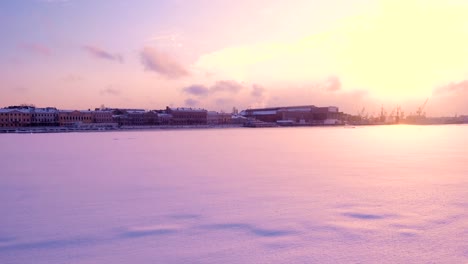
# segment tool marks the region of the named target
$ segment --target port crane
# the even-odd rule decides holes
[[[430,99],[428,97],[423,104],[417,109],[416,113],[418,117],[425,116],[425,112],[423,112],[424,109],[427,104],[428,100]]]
[[[397,106],[396,111],[396,115],[395,122],[398,123],[403,119],[404,119],[404,113],[401,107],[402,106]]]
[[[401,108],[399,105],[392,109],[392,111],[386,117],[386,122],[389,123],[399,123],[401,119],[402,119],[404,114],[403,113]]]
[[[392,109],[392,110],[388,116],[386,122],[393,123],[394,123],[396,119],[396,115],[395,117],[394,115],[396,108]]]
[[[366,109],[364,106],[360,112],[358,112],[358,116],[362,118],[364,115]]]
[[[379,118],[380,123],[381,122],[385,122],[386,120],[387,113],[384,108],[382,104]]]

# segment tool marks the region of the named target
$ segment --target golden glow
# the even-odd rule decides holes
[[[243,81],[259,81],[263,82],[284,81],[298,82],[311,81],[329,76],[339,76],[345,89],[365,89],[375,96],[388,99],[401,99],[418,98],[430,96],[434,88],[450,81],[464,79],[468,74],[468,4],[462,1],[383,0],[378,7],[360,15],[350,16],[323,32],[298,39],[280,42],[230,47],[203,56],[198,60],[196,67],[207,69],[220,75]]]

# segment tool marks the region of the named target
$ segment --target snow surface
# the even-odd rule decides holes
[[[293,263],[468,263],[468,126],[378,126],[354,128],[298,128],[228,129],[115,132],[88,133],[0,135],[0,263]]]

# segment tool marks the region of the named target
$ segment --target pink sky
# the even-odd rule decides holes
[[[112,107],[136,107],[150,109],[163,108],[167,105],[178,106],[190,106],[229,111],[234,107],[240,108],[297,104],[334,105],[349,113],[355,113],[365,106],[376,113],[382,105],[389,111],[400,104],[408,115],[428,98],[427,113],[434,115],[468,114],[468,85],[466,80],[468,75],[468,4],[461,0],[441,1],[392,0],[312,1],[300,0],[218,1],[198,0],[189,2],[172,0],[152,1],[31,0],[27,1],[1,1],[0,6],[0,34],[7,36],[0,46],[1,106],[30,103],[40,106],[87,109],[104,105]]]

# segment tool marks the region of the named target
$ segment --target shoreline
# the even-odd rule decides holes
[[[6,128],[0,128],[0,134],[28,134],[51,133],[61,133],[84,132],[104,132],[127,131],[140,131],[144,130],[148,131],[153,130],[172,130],[195,129],[202,129],[225,128],[242,128],[242,125],[165,125],[163,126],[127,126],[107,128],[102,127],[98,128],[82,127],[61,127],[57,126],[51,127],[28,127]]]
[[[373,124],[335,125],[331,125],[287,126],[251,127],[240,124],[222,125],[174,125],[152,126],[125,126],[113,128],[93,128],[85,127],[81,128],[77,127],[76,128],[64,127],[29,127],[7,128],[0,128],[0,134],[31,134],[54,133],[91,132],[108,132],[131,131],[143,131],[166,130],[188,130],[211,129],[220,129],[241,128],[250,129],[255,128],[259,129],[264,128],[280,128],[313,127],[335,127],[352,128],[361,127],[378,126],[401,125],[418,126],[463,125],[468,125],[467,123],[441,124],[408,124],[403,123],[399,124]]]

